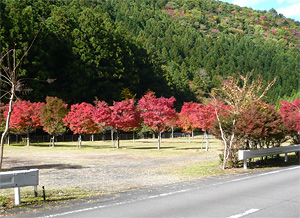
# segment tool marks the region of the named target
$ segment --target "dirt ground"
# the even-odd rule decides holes
[[[122,148],[118,151],[115,149],[102,149],[102,147],[97,147],[97,142],[92,146],[87,148],[84,144],[82,149],[64,146],[52,148],[47,146],[41,147],[29,146],[31,147],[23,146],[15,147],[11,146],[5,148],[4,167],[5,170],[39,169],[39,175],[40,187],[44,185],[46,189],[69,189],[73,188],[80,189],[96,190],[98,192],[104,193],[125,191],[133,189],[149,187],[168,184],[176,182],[190,180],[190,176],[180,173],[181,170],[195,165],[218,160],[218,153],[216,149],[208,152],[198,150],[199,144],[191,144],[186,147],[182,148],[182,152],[177,150],[177,147],[164,148],[160,151],[155,150],[155,143],[153,149],[144,149],[134,148],[128,149],[128,147]]]

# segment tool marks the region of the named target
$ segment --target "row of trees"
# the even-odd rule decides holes
[[[37,129],[42,127],[44,131],[52,135],[52,143],[55,136],[65,133],[68,127],[75,134],[79,134],[79,147],[81,147],[81,134],[94,134],[102,131],[104,127],[112,127],[117,133],[118,149],[119,147],[119,131],[133,131],[141,126],[141,120],[146,125],[150,127],[159,134],[165,130],[168,122],[176,116],[176,112],[174,107],[175,97],[165,98],[163,97],[157,98],[152,91],[140,98],[136,107],[135,100],[131,99],[115,102],[110,106],[104,101],[96,101],[94,105],[85,102],[78,104],[71,105],[70,110],[68,110],[68,106],[62,100],[55,97],[46,97],[46,103],[31,103],[30,101],[20,100],[12,105],[13,108],[10,119],[9,128],[11,133],[22,134],[27,134],[27,145],[29,145],[29,137],[30,133]],[[4,129],[8,112],[8,106],[1,103],[1,111],[0,124],[2,129]]]
[[[29,134],[38,128],[42,128],[53,137],[52,141],[54,147],[54,137],[61,134],[66,133],[67,127],[75,134],[79,134],[79,142],[78,146],[81,147],[81,134],[92,134],[100,132],[106,127],[110,127],[117,132],[117,148],[119,148],[119,131],[137,131],[142,126],[148,126],[154,131],[158,133],[158,149],[160,149],[160,133],[176,126],[181,128],[185,132],[192,132],[200,129],[207,133],[209,130],[224,142],[224,153],[223,158],[234,163],[237,161],[236,153],[238,149],[256,149],[274,147],[280,146],[282,142],[288,139],[292,139],[294,143],[300,143],[300,100],[297,99],[292,102],[282,101],[279,112],[272,106],[264,102],[259,99],[251,102],[255,104],[245,104],[237,109],[234,105],[226,105],[214,99],[206,105],[200,103],[190,102],[185,102],[179,113],[176,113],[174,106],[175,98],[156,97],[153,92],[148,92],[136,103],[134,99],[123,100],[119,102],[115,102],[110,106],[104,101],[97,100],[94,105],[85,102],[78,104],[71,105],[70,110],[64,102],[56,97],[46,97],[46,103],[32,103],[29,101],[20,100],[13,105],[10,121],[10,132],[18,134],[22,133],[27,135],[27,145],[29,145]],[[6,106],[2,104],[0,114],[0,124],[3,129],[8,111]]]

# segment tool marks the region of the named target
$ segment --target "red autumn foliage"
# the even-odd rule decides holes
[[[149,92],[140,99],[138,103],[141,112],[141,116],[143,119],[145,124],[152,128],[156,131],[160,132],[164,131],[166,125],[165,124],[166,122],[176,116],[176,112],[174,108],[173,107],[175,101],[176,101],[174,97],[168,98],[161,97],[157,99],[153,92]]]
[[[299,99],[295,99],[293,102],[289,102],[285,101],[279,103],[281,104],[280,110],[283,120],[284,123],[287,128],[288,133],[292,138],[294,142],[294,143],[299,144],[300,142],[300,101]]]
[[[207,106],[202,104],[191,102],[185,102],[179,114],[179,126],[183,128],[184,131],[189,132],[195,129],[201,129],[204,131],[210,129],[215,121],[216,116],[215,115],[215,109],[213,105],[212,104],[208,104]]]
[[[0,132],[3,132],[5,128],[6,123],[4,113],[7,109],[7,107],[4,103],[0,102]]]
[[[119,102],[115,102],[114,101],[113,106],[110,107],[111,113],[111,115],[109,125],[117,129],[128,131],[133,128],[138,127],[140,123],[140,116],[138,111],[135,105],[135,103],[134,99],[128,99],[130,100],[126,100]]]
[[[176,112],[174,108],[173,107],[174,103],[176,100],[174,97],[168,98],[161,97],[157,99],[153,92],[149,92],[141,98],[138,103],[144,123],[148,126],[152,128],[159,133],[159,137],[158,150],[160,147],[160,133],[164,131],[167,125],[166,124],[167,121],[170,120],[176,116]]]
[[[129,131],[134,128],[138,127],[140,124],[140,115],[135,105],[135,100],[133,99],[127,99],[129,100],[125,100],[118,102],[114,102],[112,107],[111,105],[110,109],[111,113],[110,114],[110,118],[108,124],[108,125],[113,127],[117,132],[117,148],[119,148],[119,131],[121,130],[125,131]]]
[[[93,113],[95,109],[96,108],[92,105],[84,102],[80,104],[76,104],[71,106],[71,110],[69,112],[63,120],[66,126],[68,126],[70,129],[75,134],[92,134],[98,131],[99,129],[93,119]]]
[[[271,146],[275,147],[280,146],[280,144],[285,138],[285,127],[283,121],[279,112],[272,106],[263,102],[256,102],[255,104],[250,106],[244,110],[238,119],[236,127],[236,133],[240,140],[241,141],[245,142],[244,147],[246,149],[250,149],[267,148]]]
[[[29,145],[29,134],[38,128],[41,127],[41,123],[40,116],[44,103],[31,103],[30,101],[20,100],[15,105],[14,103],[13,108],[10,120],[10,125],[9,127],[11,130],[26,134],[28,139],[27,145]],[[6,111],[5,114],[7,116],[8,111]]]
[[[200,113],[201,121],[200,119],[201,125],[201,127],[203,131],[209,130],[213,125],[215,121],[216,117],[215,112],[215,107],[210,103],[207,105],[202,107],[199,113]]]
[[[109,126],[110,122],[111,115],[111,111],[108,105],[105,101],[98,101],[97,100],[95,109],[93,113],[93,119],[96,124],[100,127]]]
[[[197,121],[196,116],[198,109],[199,111],[200,104],[192,102],[184,102],[183,107],[182,105],[181,111],[178,115],[179,119],[178,120],[178,125],[182,128],[184,132],[190,132],[197,128],[199,128],[199,126],[197,126]]]

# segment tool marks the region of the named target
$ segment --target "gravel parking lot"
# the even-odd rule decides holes
[[[155,150],[155,141],[153,141],[153,149],[149,149],[149,141],[145,150],[138,148],[129,148],[125,145],[118,150],[112,148],[108,149],[101,147],[97,147],[97,142],[93,142],[92,147],[84,147],[80,149],[64,146],[52,148],[47,147],[23,146],[16,147],[12,146],[5,148],[4,167],[5,170],[19,170],[36,168],[40,170],[40,186],[44,186],[49,189],[66,188],[87,189],[96,190],[104,193],[124,191],[133,189],[149,187],[183,181],[190,180],[189,176],[182,175],[179,171],[183,169],[197,164],[201,164],[218,159],[218,154],[214,151],[205,152],[198,149],[199,143],[190,144],[185,143],[183,148],[178,150],[178,145],[172,148],[168,147],[159,151]],[[92,142],[85,142],[90,144]]]

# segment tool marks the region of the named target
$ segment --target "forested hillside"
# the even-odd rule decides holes
[[[37,33],[40,27],[42,27],[32,48],[21,66],[22,76],[27,85],[32,91],[28,93],[19,93],[20,97],[34,101],[43,101],[47,95],[60,97],[68,103],[85,101],[90,102],[96,98],[110,102],[122,99],[129,95],[141,96],[149,89],[155,91],[157,95],[169,96],[174,95],[178,102],[197,100],[204,101],[208,94],[217,88],[224,77],[252,71],[254,78],[261,74],[267,85],[274,77],[278,77],[276,84],[269,92],[266,100],[274,104],[279,98],[290,97],[299,93],[300,79],[300,23],[284,17],[273,9],[267,12],[243,8],[222,2],[210,0],[151,0],[139,1],[127,0],[85,1],[46,0],[29,1],[1,0],[1,56],[5,53],[6,49],[16,47],[18,59]],[[56,80],[48,84],[49,79]]]

